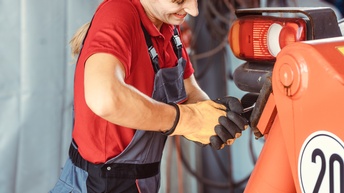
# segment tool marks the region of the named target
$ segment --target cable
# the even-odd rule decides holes
[[[183,183],[183,175],[182,164],[184,163],[182,163],[180,154],[177,154],[177,158],[178,162],[177,161],[178,175],[178,179],[179,189],[178,193],[182,193],[184,192]],[[176,137],[175,136],[175,141],[176,143],[180,143],[180,136]]]
[[[225,37],[220,44],[219,44],[214,48],[206,52],[202,52],[204,53],[190,55],[190,58],[193,60],[198,60],[206,58],[208,58],[223,50],[224,47],[228,44],[227,39],[227,37]]]
[[[172,143],[173,144],[171,140],[167,140],[167,145],[168,149],[167,150],[167,154],[166,165],[169,166],[171,165],[172,151],[173,147]],[[171,167],[166,167],[166,188],[165,192],[168,193],[170,193],[170,188],[171,184],[170,186],[171,178]]]
[[[215,181],[211,180],[208,179],[203,177],[193,170],[188,163],[185,158],[182,152],[181,148],[181,144],[176,142],[175,144],[176,146],[177,152],[179,155],[184,165],[184,166],[190,174],[191,174],[199,181],[204,184],[219,188],[228,188],[231,186],[227,183],[219,183]],[[179,137],[181,136],[176,136]]]
[[[227,170],[220,158],[218,154],[212,149],[211,148],[211,153],[212,151],[213,156],[218,164],[219,167],[221,172],[222,172],[225,177],[230,178],[231,171],[228,171],[228,173],[225,171]],[[228,149],[227,147],[228,151],[230,151],[229,147]],[[229,154],[227,155],[230,155],[230,152],[228,152]],[[231,170],[231,168],[228,169]],[[231,160],[230,158],[229,160]]]
[[[252,139],[250,140],[249,141],[249,147],[250,153],[251,157],[250,155],[253,165],[257,164],[256,163],[258,158],[257,157],[254,152],[253,147]],[[253,131],[254,130],[250,129],[250,135],[253,136],[254,134],[253,135]]]
[[[227,36],[230,22],[233,14],[228,16],[228,13],[230,13],[229,9],[227,5],[221,1],[202,1],[200,3],[202,10],[202,22],[196,22],[195,28],[195,32],[193,35],[193,40],[191,44],[191,51],[189,55],[191,60],[194,65],[195,71],[195,76],[198,80],[202,79],[213,65],[217,65],[212,57],[221,57],[225,58],[227,55],[226,46],[228,45]],[[200,32],[204,28],[206,28],[210,35],[215,41],[211,41],[211,43],[208,47],[212,48],[204,52],[198,53],[194,52],[196,51],[195,46],[199,46],[195,40],[197,40]],[[202,61],[202,70],[197,69],[197,62],[203,59],[206,59],[206,61]],[[220,62],[223,63],[223,61]]]
[[[181,147],[181,141],[176,139],[175,142],[178,156],[179,155],[184,166],[190,174],[196,178],[200,183],[213,187],[221,189],[228,189],[237,188],[241,186],[248,181],[250,174],[246,177],[241,180],[237,181],[239,182],[234,182],[234,180],[230,179],[230,181],[221,183],[213,180],[208,179],[202,176],[192,169],[190,165],[183,154]],[[176,138],[180,138],[180,136],[176,136]],[[228,149],[231,147],[227,147]]]

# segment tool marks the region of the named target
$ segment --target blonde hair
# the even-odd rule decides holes
[[[90,26],[90,22],[88,22],[80,27],[73,36],[69,43],[69,44],[71,48],[71,53],[74,58],[80,53],[83,41]]]

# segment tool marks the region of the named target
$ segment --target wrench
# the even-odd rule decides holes
[[[250,111],[254,109],[252,108],[254,108],[256,103],[254,103],[254,104],[248,107],[244,108],[242,113],[245,113]]]

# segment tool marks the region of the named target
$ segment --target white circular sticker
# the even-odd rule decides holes
[[[311,134],[304,142],[299,155],[298,170],[299,179],[300,183],[300,187],[303,193],[344,193],[344,144],[342,140],[334,134],[327,131],[318,131]]]

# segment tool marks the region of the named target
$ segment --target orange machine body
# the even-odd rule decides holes
[[[245,193],[312,193],[317,192],[344,193],[344,124],[340,121],[344,121],[344,37],[337,37],[293,43],[287,46],[277,55],[277,59],[272,72],[272,91],[258,123],[259,130],[265,136],[266,140],[257,162],[246,187]]]

